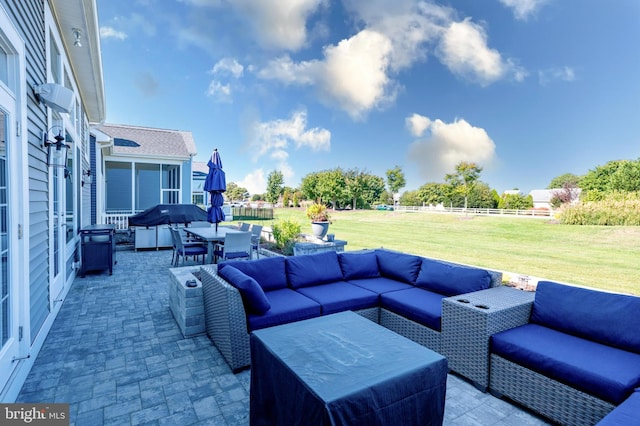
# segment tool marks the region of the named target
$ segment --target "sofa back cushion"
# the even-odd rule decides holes
[[[379,270],[382,276],[394,279],[403,282],[414,284],[418,274],[422,260],[420,257],[413,255],[381,249],[377,249],[376,252]]]
[[[640,354],[640,298],[575,287],[547,281],[542,281],[538,283],[530,322],[538,324],[580,337]]]
[[[374,251],[363,251],[361,252],[342,252],[338,254],[339,261],[343,276],[345,280],[356,279],[376,278],[380,276],[376,254]]]
[[[242,297],[246,310],[251,313],[262,315],[266,313],[271,307],[271,306],[261,286],[251,277],[232,266],[228,265],[218,271],[218,275],[238,289]]]
[[[286,269],[289,286],[294,289],[343,280],[343,277],[339,262],[337,253],[332,251],[316,254],[296,256],[286,258]]]
[[[281,256],[275,256],[249,261],[236,261],[221,263],[219,266],[219,270],[225,269],[226,265],[230,265],[256,280],[265,291],[271,291],[287,287],[287,278],[285,264],[285,257]]]
[[[490,274],[485,270],[477,268],[449,264],[430,259],[423,259],[420,270],[415,284],[416,286],[448,296],[452,296],[481,290],[489,288],[491,280]]]

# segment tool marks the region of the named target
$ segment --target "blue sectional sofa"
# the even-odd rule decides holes
[[[443,298],[501,285],[502,273],[381,249],[341,253],[331,252],[290,257],[273,257],[256,260],[220,263],[216,272],[214,265],[201,268],[201,278],[203,285],[207,333],[221,352],[234,372],[250,364],[249,333],[253,330],[348,310],[353,311],[436,351],[440,351],[440,323]]]
[[[611,415],[614,420],[618,417],[635,410],[636,420],[640,418],[638,389],[640,388],[640,298],[597,291],[545,281],[538,284],[530,318],[527,324],[495,334],[491,338],[490,388],[495,392],[508,397],[561,424],[592,425],[598,422],[616,407],[620,405]]]

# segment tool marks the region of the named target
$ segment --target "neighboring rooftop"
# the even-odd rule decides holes
[[[127,156],[132,155],[139,157],[158,157],[177,158],[187,160],[196,155],[196,146],[191,132],[185,131],[162,129],[124,125],[108,124],[95,127],[113,139],[113,144],[111,147],[111,155],[123,155]]]

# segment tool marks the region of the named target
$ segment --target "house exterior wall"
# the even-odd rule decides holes
[[[10,318],[8,324],[11,338],[0,349],[0,402],[14,401],[50,329],[75,275],[75,264],[79,251],[79,241],[76,230],[91,222],[91,185],[81,185],[82,171],[89,169],[88,140],[89,123],[73,67],[62,42],[58,22],[51,10],[53,0],[0,0],[0,17],[3,21],[0,33],[15,32],[18,36],[18,44],[23,52],[15,73],[18,77],[15,93],[16,113],[12,118],[9,149],[11,174],[10,199],[15,200],[9,212],[7,236],[11,246],[10,257],[9,284],[11,292]],[[72,129],[73,144],[75,152],[71,182],[77,194],[73,199],[73,230],[62,250],[60,265],[63,279],[62,290],[51,296],[52,274],[52,174],[47,164],[47,154],[41,145],[42,133],[51,128],[53,118],[51,110],[36,99],[32,92],[32,86],[53,82],[50,75],[49,40],[52,35],[58,44],[63,66],[61,83],[73,91],[76,99],[74,113],[63,117],[64,129]],[[94,0],[72,0],[76,3],[95,7]],[[67,239],[64,233],[60,237]]]

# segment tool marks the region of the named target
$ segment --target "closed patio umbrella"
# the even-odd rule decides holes
[[[218,223],[225,220],[225,216],[222,207],[224,200],[222,193],[226,190],[226,180],[225,173],[222,169],[222,163],[217,149],[214,150],[208,163],[209,171],[204,183],[204,190],[209,192],[211,199],[211,205],[208,210],[208,222],[216,224],[216,231],[218,227]]]

